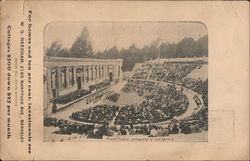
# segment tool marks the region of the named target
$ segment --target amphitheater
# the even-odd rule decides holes
[[[121,139],[142,138],[173,138],[178,141],[187,139],[190,140],[207,141],[208,107],[207,93],[208,87],[208,60],[206,56],[201,58],[187,58],[157,59],[135,65],[130,77],[125,80],[122,77],[122,60],[118,59],[85,59],[63,58],[45,58],[44,105],[45,117],[44,121],[45,131],[45,141],[80,141],[101,139],[106,140],[117,138]]]

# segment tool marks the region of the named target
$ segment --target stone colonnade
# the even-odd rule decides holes
[[[84,87],[83,84],[85,83],[89,83],[98,80],[104,80],[106,79],[110,81],[114,81],[116,78],[120,80],[121,74],[121,66],[109,65],[84,65],[80,66],[54,66],[46,69],[47,87],[47,92],[52,91],[56,89],[58,90],[68,88],[73,86],[77,84],[78,89]]]
[[[44,99],[48,99],[44,102],[48,102],[51,99],[78,89],[89,89],[89,86],[106,80],[111,82],[116,81],[116,82],[122,80],[122,72],[121,68],[122,64],[122,59],[95,59],[75,58],[71,58],[49,57],[45,57],[44,60]]]

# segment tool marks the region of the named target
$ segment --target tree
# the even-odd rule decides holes
[[[176,53],[177,57],[191,57],[195,56],[196,46],[197,48],[195,40],[192,38],[185,38],[177,44],[177,46]]]
[[[178,43],[176,44],[174,43],[162,42],[160,38],[158,38],[151,43],[150,45],[146,45],[142,48],[138,48],[133,44],[126,49],[119,50],[115,47],[110,48],[96,54],[94,58],[102,58],[106,59],[119,58],[123,60],[122,70],[125,71],[129,71],[133,70],[135,63],[142,63],[158,57],[163,58],[172,58],[181,57],[179,58],[188,57],[192,57],[196,56],[199,57],[203,56],[207,56],[207,51],[208,45],[207,34],[196,41],[192,38],[188,37],[183,39]]]
[[[162,43],[159,48],[160,56],[162,58],[171,58],[176,57],[176,44],[174,43]]]
[[[81,32],[80,36],[78,36],[72,45],[72,46],[69,51],[70,53],[70,57],[76,57],[81,58],[92,57],[93,55],[92,47],[89,36],[89,32],[87,28],[88,27],[84,27],[82,31]]]
[[[55,57],[68,57],[69,55],[68,49],[64,48],[62,48],[62,45],[58,42],[60,41],[55,41],[53,42],[52,42],[51,46],[45,50],[45,54],[46,56]]]
[[[197,46],[196,55],[197,56],[201,57],[202,56],[208,56],[208,35],[206,35],[200,38],[196,41]]]

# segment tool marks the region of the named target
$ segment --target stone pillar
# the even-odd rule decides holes
[[[109,64],[107,67],[107,78],[109,75]]]
[[[106,68],[106,78],[108,78],[109,70],[109,65],[107,65]]]
[[[104,78],[104,66],[102,64],[101,69],[101,77]]]
[[[57,82],[57,89],[61,89],[62,88],[62,84],[61,71],[61,67],[57,67],[57,80],[56,78]]]
[[[95,80],[99,79],[98,78],[98,65],[95,65]]]
[[[86,82],[89,82],[89,66],[86,66]]]
[[[66,74],[67,76],[66,70],[67,70],[65,66],[63,67],[61,67],[61,78],[62,76],[61,80],[62,88],[66,88],[67,86],[67,78]]]
[[[98,76],[99,80],[101,78],[100,71],[101,73],[100,65],[98,65]]]
[[[77,67],[73,66],[73,85],[75,85],[77,77],[76,79],[77,76],[76,73],[76,68]]]
[[[86,82],[85,77],[85,68],[86,67],[82,66],[82,82],[85,83]],[[84,84],[83,83],[83,85],[84,85]]]
[[[69,82],[68,80],[68,87],[71,87],[72,85],[72,83],[71,82],[73,77],[72,76],[72,67],[68,67],[68,74],[69,72],[68,78]]]
[[[116,78],[116,67],[117,66],[113,65],[113,78]]]
[[[106,78],[107,70],[106,72],[107,68],[106,67],[108,66],[104,65],[104,76],[105,80]]]
[[[57,73],[56,68],[51,68],[50,72],[51,74],[51,90],[55,89],[57,85],[56,78],[57,80],[56,75],[56,71]]]
[[[88,81],[91,81],[91,66],[89,64],[88,69]]]
[[[94,79],[94,68],[92,64],[91,66],[91,81],[95,80]]]
[[[94,80],[98,79],[97,78],[97,65],[94,65]]]
[[[118,66],[118,76],[120,79],[120,66]]]
[[[120,65],[116,66],[116,73],[118,79],[119,77],[119,66]]]
[[[46,68],[46,81],[47,79],[46,83],[47,81],[47,86],[48,92],[51,92],[51,69],[50,68]]]
[[[96,65],[96,78],[98,81],[99,77],[99,65]]]
[[[66,87],[69,87],[70,85],[70,76],[69,67],[67,65],[66,70]]]
[[[91,65],[91,81],[95,80],[94,79],[94,76],[93,78],[94,74],[94,67],[95,66]]]

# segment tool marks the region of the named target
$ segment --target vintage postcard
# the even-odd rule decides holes
[[[181,1],[177,2],[169,1],[37,1],[31,0],[23,1],[2,1],[1,8],[1,143],[1,160],[169,160],[248,160],[249,142],[249,22],[249,7],[246,1],[233,2],[225,1]]]
[[[45,50],[44,57],[44,137],[45,141],[81,141],[97,139],[115,141],[169,141],[207,141],[208,119],[208,38],[206,26],[198,22],[109,22],[77,23],[67,22],[59,23],[55,22],[47,25],[45,30],[44,37]]]

